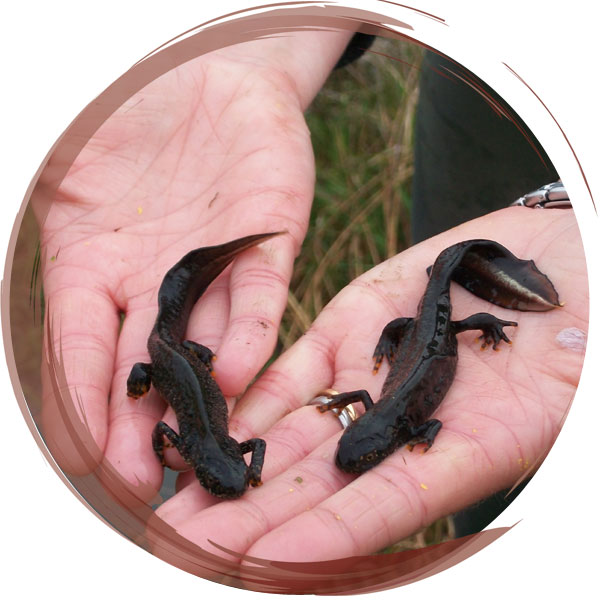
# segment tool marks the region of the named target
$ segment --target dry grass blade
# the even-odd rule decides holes
[[[317,165],[317,179],[314,204],[309,233],[302,253],[296,262],[288,309],[284,317],[280,335],[280,350],[288,348],[307,328],[333,296],[352,280],[373,266],[409,246],[410,189],[413,170],[413,123],[418,94],[419,67],[423,53],[418,47],[402,42],[378,39],[370,52],[354,64],[333,73],[306,115],[311,130]]]

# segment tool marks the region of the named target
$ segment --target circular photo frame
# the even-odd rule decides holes
[[[487,528],[527,485],[556,440],[575,394],[585,354],[588,313],[586,263],[565,177],[524,121],[494,89],[461,63],[428,44],[430,28],[448,28],[443,18],[404,6],[385,7],[385,16],[364,8],[304,3],[248,10],[200,25],[148,54],[88,105],[59,138],[35,176],[14,228],[4,280],[3,307],[7,358],[22,411],[38,444],[67,487],[120,534],[170,564],[208,580],[258,592],[297,594],[355,594],[397,587],[445,570],[493,542],[512,527]],[[530,86],[507,65],[503,67],[548,120],[554,118]]]

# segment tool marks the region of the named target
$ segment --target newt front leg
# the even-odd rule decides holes
[[[133,366],[127,381],[127,396],[138,399],[149,391],[151,383],[152,365],[149,363],[144,363],[138,362]]]
[[[330,399],[325,403],[317,406],[318,410],[323,413],[330,410],[337,409],[342,409],[355,402],[361,402],[367,411],[368,410],[373,407],[374,404],[369,394],[366,390],[358,390],[356,391],[341,393],[334,395],[326,394]]]
[[[216,359],[216,355],[207,347],[190,340],[186,340],[182,342],[182,346],[202,362],[213,376],[214,374],[213,366],[212,364]]]

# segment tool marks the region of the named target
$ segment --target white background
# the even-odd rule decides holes
[[[1,252],[4,257],[14,219],[31,179],[53,143],[83,107],[146,53],[195,25],[237,9],[253,6],[249,1],[222,0],[218,3],[137,1],[90,3],[58,1],[13,2],[3,7],[1,126],[2,212],[0,223]],[[552,158],[574,199],[588,257],[592,302],[598,297],[597,221],[578,170],[558,130],[536,100],[499,65],[505,61],[533,87],[563,128],[580,160],[596,200],[600,204],[597,140],[599,132],[597,108],[598,52],[596,24],[587,2],[504,2],[498,3],[413,1],[414,7],[445,18],[448,28],[383,2],[348,0],[342,3],[411,19],[421,39],[454,57],[493,85],[523,116]],[[248,593],[199,580],[152,557],[114,532],[77,500],[47,464],[27,428],[16,403],[4,360],[0,370],[4,409],[2,433],[2,588],[17,597],[54,596],[65,598],[149,597],[162,598],[205,593],[237,598]],[[416,597],[447,598],[565,597],[577,589],[593,589],[599,533],[597,444],[600,413],[593,369],[598,360],[597,317],[592,307],[591,335],[582,381],[566,425],[546,462],[529,487],[492,526],[519,524],[496,543],[452,569],[404,589],[378,593],[380,597],[408,593]]]

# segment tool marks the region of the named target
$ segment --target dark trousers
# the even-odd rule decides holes
[[[415,128],[415,171],[413,183],[412,231],[414,244],[459,224],[508,205],[522,195],[559,178],[550,160],[528,128],[492,90],[458,65],[432,52],[427,52],[423,62],[420,84],[420,93]],[[515,122],[497,114],[480,93],[448,72],[450,71],[471,79],[512,115]]]

